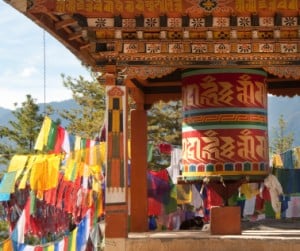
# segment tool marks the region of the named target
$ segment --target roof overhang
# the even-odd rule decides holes
[[[267,80],[269,93],[276,95],[300,96],[300,23],[299,12],[300,0],[290,2],[283,6],[280,1],[263,1],[255,0],[253,5],[246,5],[244,1],[184,0],[178,0],[160,1],[161,5],[157,5],[158,1],[141,1],[137,0],[103,1],[81,0],[82,1],[40,0],[31,1],[23,0],[5,0],[9,4],[48,32],[59,41],[86,65],[96,72],[112,73],[129,79],[130,84],[142,90],[147,94],[168,93],[180,98],[181,70],[188,68],[263,68],[268,74]]]

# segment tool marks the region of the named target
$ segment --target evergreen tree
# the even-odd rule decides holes
[[[274,139],[270,147],[271,151],[272,152],[278,154],[282,153],[292,148],[292,147],[294,140],[294,136],[293,132],[289,132],[289,133],[286,132],[287,128],[287,123],[284,119],[283,115],[281,114],[278,120],[278,128],[273,128],[274,135]]]
[[[181,146],[181,135],[182,119],[181,110],[182,106],[181,101],[171,101],[167,103],[161,101],[157,103],[153,104],[152,108],[148,112],[148,142],[153,145],[156,145],[160,143],[164,143]],[[151,158],[148,163],[148,168],[154,170],[158,170],[163,169],[170,166],[171,156],[167,154],[160,152],[155,146],[153,149],[149,148],[151,152]]]
[[[10,159],[13,154],[26,154],[34,152],[34,145],[40,130],[43,120],[43,115],[39,113],[39,106],[35,102],[29,93],[26,97],[26,101],[22,102],[21,108],[15,109],[12,113],[16,119],[9,121],[9,127],[0,127],[0,134],[2,139],[0,145],[0,151],[2,154],[1,158],[2,163],[7,163],[7,160]],[[15,103],[15,107],[17,107],[17,103]]]
[[[79,108],[68,110],[64,110],[61,112],[59,112],[60,116],[65,119],[69,122],[66,128],[70,133],[78,135],[84,138],[94,138],[99,134],[100,130],[103,125],[105,110],[105,90],[104,88],[91,73],[92,81],[89,81],[80,76],[77,78],[67,77],[62,73],[63,83],[64,86],[72,91],[72,96],[75,101],[79,106]]]
[[[181,145],[181,139],[182,117],[181,110],[182,106],[181,101],[171,101],[167,103],[160,101],[162,102],[155,103],[152,107],[148,112],[148,141],[154,143],[165,142],[174,145]]]

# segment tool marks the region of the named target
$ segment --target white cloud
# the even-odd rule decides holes
[[[24,68],[21,73],[21,77],[28,78],[32,76],[34,74],[38,72],[36,68],[32,67],[26,67],[28,68]]]

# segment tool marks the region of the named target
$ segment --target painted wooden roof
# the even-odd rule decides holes
[[[85,64],[89,66],[96,72],[112,73],[117,75],[120,80],[129,79],[131,84],[149,94],[167,92],[179,98],[181,91],[181,70],[188,68],[263,68],[268,74],[268,88],[270,94],[293,96],[300,93],[300,29],[299,0],[167,0],[29,0],[5,0],[9,4],[15,8],[49,32],[64,45]]]

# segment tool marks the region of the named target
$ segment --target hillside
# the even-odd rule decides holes
[[[70,99],[71,100],[67,100],[59,102],[53,102],[47,103],[47,105],[51,105],[54,110],[57,111],[67,110],[76,108],[78,106],[74,100]],[[13,120],[14,120],[14,117],[11,111],[11,110],[3,108],[0,107],[0,126],[8,126],[8,121]],[[51,119],[55,120],[58,118],[60,118],[62,122],[62,126],[66,127],[66,121],[62,119],[61,118],[58,113],[53,113],[55,114],[51,115]],[[39,104],[38,103],[40,112],[42,113],[44,109],[44,104]]]
[[[281,114],[282,114],[287,123],[287,130],[294,133],[294,146],[300,146],[300,97],[290,98],[282,97],[268,96],[268,122],[270,142],[271,142],[273,137],[272,132],[272,128],[278,128],[278,120]],[[76,108],[77,104],[74,100],[67,100],[59,102],[53,102],[49,103],[55,110],[59,110]],[[7,126],[8,121],[14,119],[14,118],[10,110],[6,109],[0,107],[0,126]],[[54,120],[60,117],[57,113],[50,117]],[[45,104],[39,104],[41,113],[43,110]],[[62,120],[62,125],[66,127],[66,121]]]

